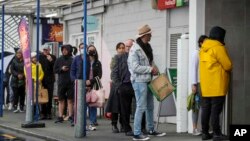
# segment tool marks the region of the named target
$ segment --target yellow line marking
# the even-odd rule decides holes
[[[9,139],[15,139],[17,137],[7,134],[2,134],[0,135]]]

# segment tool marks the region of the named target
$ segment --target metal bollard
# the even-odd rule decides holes
[[[85,83],[83,83],[83,80],[76,80],[75,83],[77,89],[76,90],[76,95],[75,93],[76,98],[74,99],[76,99],[75,103],[77,108],[76,108],[74,112],[76,113],[75,123],[75,136],[76,138],[80,138],[86,136],[86,106],[85,87]]]

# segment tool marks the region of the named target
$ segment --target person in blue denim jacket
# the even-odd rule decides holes
[[[150,92],[148,88],[148,85],[152,79],[152,76],[158,74],[158,70],[154,63],[153,58],[153,52],[150,44],[149,43],[151,39],[151,29],[148,25],[144,25],[138,29],[138,33],[136,41],[130,50],[128,58],[128,67],[131,74],[131,77],[130,77],[133,88],[135,93],[136,101],[136,106],[137,104],[134,120],[134,135],[133,140],[147,140],[151,139],[149,137],[142,134],[141,129],[141,123],[143,114],[146,110],[146,120],[148,133],[149,135],[158,136],[164,136],[167,134],[165,133],[161,133],[155,130],[154,127],[154,119],[153,121],[154,115],[153,116],[154,110],[154,105],[153,100],[154,102],[153,96]]]

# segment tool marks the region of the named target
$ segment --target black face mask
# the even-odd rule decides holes
[[[96,51],[90,51],[88,52],[89,56],[95,56],[96,55]]]

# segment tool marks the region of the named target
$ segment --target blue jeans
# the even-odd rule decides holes
[[[92,124],[97,123],[97,108],[95,107],[89,107],[88,105],[88,110],[90,122],[90,124],[94,125]]]
[[[154,130],[154,123],[153,119],[154,107],[153,96],[150,92],[148,88],[147,83],[134,82],[132,83],[135,94],[136,102],[136,110],[134,120],[134,135],[138,135],[141,134],[141,125],[143,113],[146,112],[146,118],[147,128],[149,131]]]

